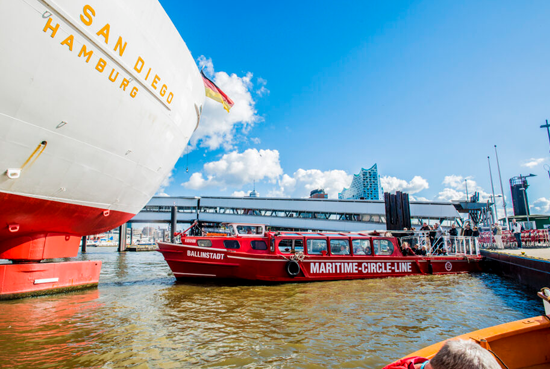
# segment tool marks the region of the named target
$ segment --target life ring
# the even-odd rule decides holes
[[[297,276],[300,272],[301,269],[299,263],[295,260],[289,260],[286,265],[286,270],[289,275],[289,276],[293,277]]]

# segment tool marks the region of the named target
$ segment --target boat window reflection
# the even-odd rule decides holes
[[[293,239],[283,239],[279,241],[279,246],[278,244],[279,250],[279,252],[284,253],[290,253],[292,250]]]
[[[236,227],[239,235],[247,235],[256,234],[260,235],[263,234],[263,227],[259,226],[239,225]]]
[[[326,254],[327,250],[327,241],[322,239],[308,239],[307,242],[307,250],[308,254],[317,254],[319,255],[323,253],[323,250]]]
[[[251,245],[252,249],[257,250],[267,250],[267,245],[265,241],[251,241]]]
[[[348,255],[350,254],[349,245],[349,241],[345,239],[331,239],[330,242],[331,250],[331,254],[336,255]]]
[[[229,249],[239,249],[240,247],[240,245],[238,241],[236,240],[224,240],[223,242],[225,247]]]
[[[299,239],[295,239],[297,240],[294,240],[294,251],[297,252],[302,252],[304,251],[304,247],[303,240]]]
[[[352,240],[353,251],[354,255],[371,255],[371,249],[370,240],[366,239],[356,239]]]
[[[393,244],[388,240],[380,239],[382,240],[373,240],[373,246],[375,254],[376,255],[392,255],[394,250]]]
[[[206,239],[207,240],[199,240],[197,241],[197,245],[201,247],[211,247],[212,245],[211,241]]]

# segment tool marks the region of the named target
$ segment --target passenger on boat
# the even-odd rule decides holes
[[[458,236],[458,230],[456,228],[456,224],[453,223],[450,230],[448,232],[450,236],[454,237]]]
[[[430,226],[429,239],[430,245],[432,248],[435,244],[436,231],[435,230],[433,226]]]
[[[447,341],[435,356],[430,360],[420,357],[413,357],[402,359],[383,368],[386,369],[501,369],[501,367],[491,353],[472,340],[462,340],[451,340]]]
[[[462,231],[462,235],[466,237],[471,237],[473,233],[473,229],[472,231],[469,221],[465,226],[463,230]]]
[[[371,252],[370,241],[366,239],[357,239],[352,241],[353,251],[354,255],[371,255]]]
[[[418,255],[425,256],[427,255],[427,247],[425,244],[420,250]]]
[[[438,223],[435,223],[434,226],[435,236],[434,247],[437,254],[444,254],[445,252],[444,248],[443,247],[443,231],[441,227]]]
[[[404,256],[414,256],[416,255],[414,251],[411,248],[408,242],[403,242],[402,245],[402,252]]]
[[[449,340],[432,359],[425,364],[415,364],[415,369],[497,369],[501,369],[501,367],[491,353],[472,340]]]

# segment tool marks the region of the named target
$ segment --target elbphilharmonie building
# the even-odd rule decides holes
[[[376,163],[371,168],[367,169],[362,168],[360,172],[354,176],[351,184],[349,188],[344,188],[341,193],[337,194],[339,199],[354,199],[377,200],[381,200],[381,194],[383,191],[381,186]]]

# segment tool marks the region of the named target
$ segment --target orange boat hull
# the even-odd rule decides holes
[[[458,336],[452,339],[471,339],[477,342],[483,347],[493,352],[510,369],[517,369],[526,368],[535,369],[550,368],[550,318],[546,316],[540,316],[516,321],[483,329]],[[430,359],[438,352],[445,342],[443,341],[427,347],[406,356],[409,357],[418,356]]]

